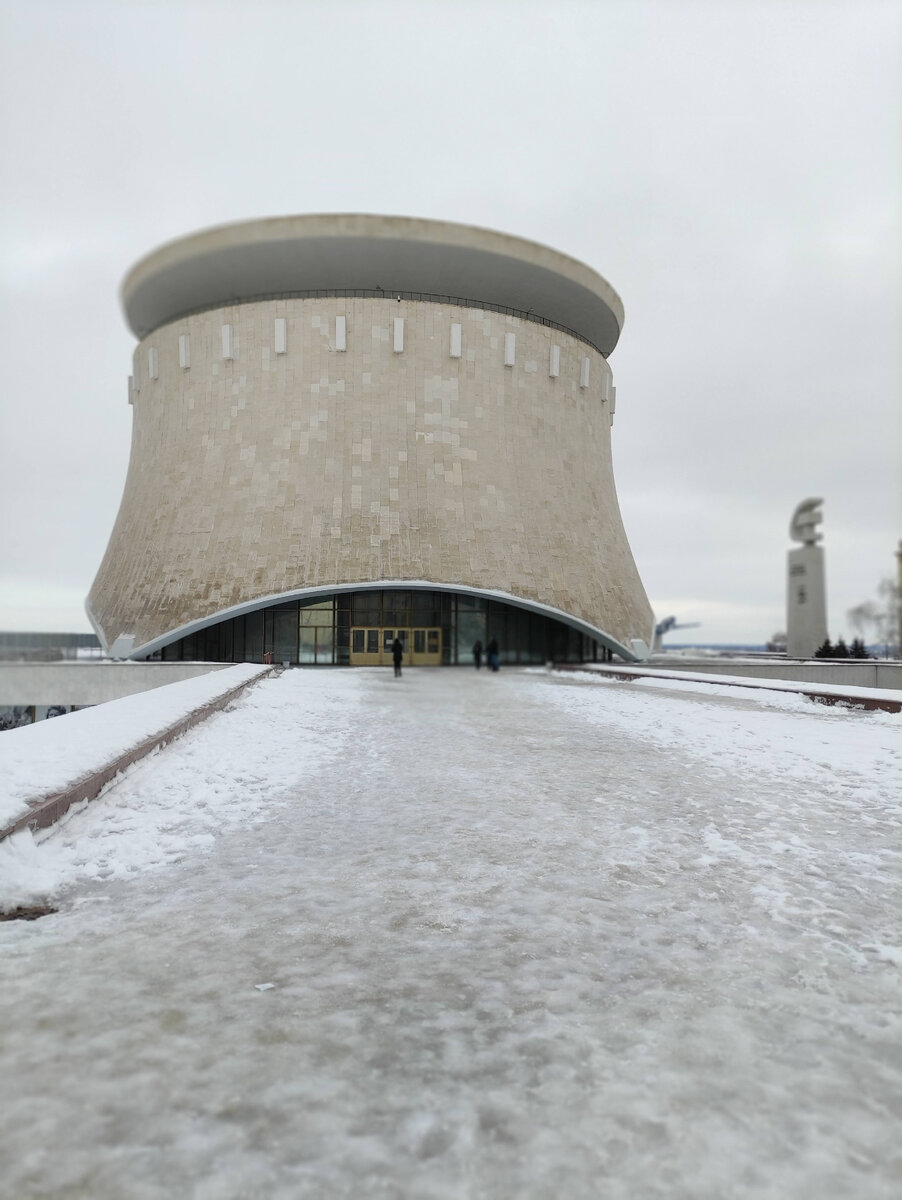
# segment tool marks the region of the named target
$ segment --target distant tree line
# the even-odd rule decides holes
[[[861,638],[856,638],[852,641],[851,646],[847,645],[841,635],[834,645],[828,637],[815,653],[813,657],[824,659],[867,659],[872,658]]]

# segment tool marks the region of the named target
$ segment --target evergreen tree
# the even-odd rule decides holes
[[[848,659],[850,655],[849,649],[842,636],[840,636],[834,648],[834,657],[838,659]]]
[[[850,657],[857,659],[869,659],[870,656],[864,643],[861,638],[854,638],[850,648]]]
[[[814,658],[830,658],[834,657],[834,649],[828,636],[823,644],[815,651]]]

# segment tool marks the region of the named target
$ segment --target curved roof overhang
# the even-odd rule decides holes
[[[224,609],[200,619],[182,625],[166,634],[141,645],[131,645],[124,657],[136,660],[143,659],[182,638],[224,621],[284,602],[301,599],[311,602],[341,593],[388,589],[440,591],[475,596],[499,601],[521,609],[557,620],[596,640],[627,661],[640,661],[640,655],[603,630],[551,606],[527,600],[502,591],[475,588],[465,585],[405,580],[381,580],[368,583],[353,583],[297,589],[262,597]],[[106,652],[110,648],[90,608],[86,605],[87,613]]]
[[[361,214],[339,214],[278,217],[220,226],[171,242],[138,262],[126,276],[120,292],[128,325],[140,340],[164,325],[191,313],[299,292],[344,294],[356,292],[417,293],[522,312],[569,330],[607,356],[616,346],[624,318],[622,301],[606,280],[581,262],[542,245],[486,229],[440,221]]]

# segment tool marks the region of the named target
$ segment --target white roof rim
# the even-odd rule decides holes
[[[263,218],[210,228],[166,244],[135,264],[123,282],[120,295],[128,324],[139,339],[188,314],[297,292],[355,292],[416,293],[513,310],[569,330],[607,356],[617,343],[624,317],[622,300],[602,276],[576,259],[534,242],[479,227],[415,218],[361,214],[322,214]]]

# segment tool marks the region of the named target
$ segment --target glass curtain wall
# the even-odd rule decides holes
[[[290,601],[224,621],[174,642],[152,657],[168,661],[267,662],[307,665],[349,665],[352,629],[441,629],[443,664],[472,664],[472,647],[478,639],[485,648],[492,635],[498,640],[500,663],[511,665],[539,664],[548,661],[603,661],[611,655],[594,640],[553,619],[487,598],[436,591],[376,589],[342,594],[312,602]]]

